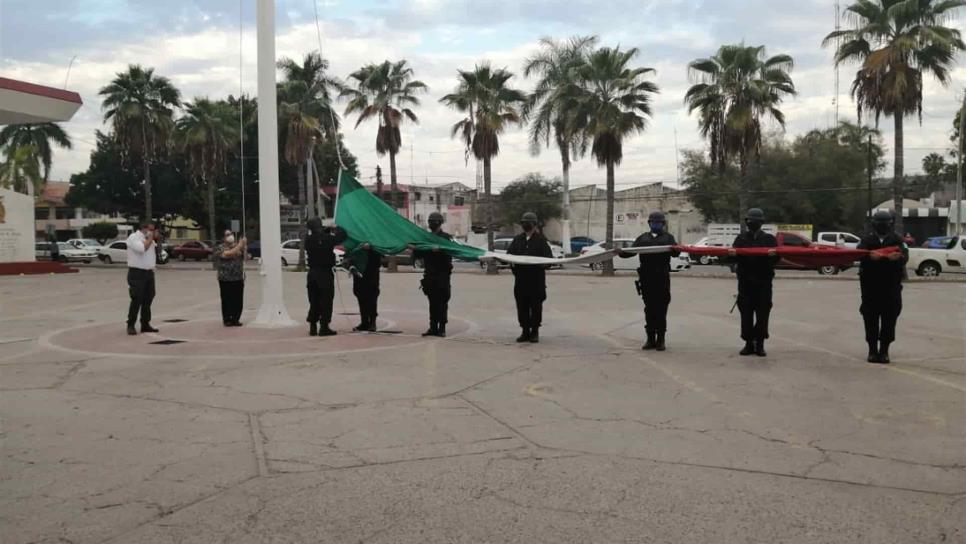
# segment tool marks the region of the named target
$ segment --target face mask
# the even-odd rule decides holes
[[[664,224],[659,222],[649,222],[649,225],[651,232],[656,233],[661,233],[664,229]]]
[[[524,231],[528,233],[534,230],[534,224],[529,222],[523,222],[525,223],[521,223],[521,225]]]
[[[746,225],[751,232],[755,232],[759,230],[762,226],[762,222],[755,220],[747,220]]]
[[[430,229],[434,231],[438,230],[441,226],[441,223],[434,221],[430,221],[429,224]]]
[[[235,239],[234,235],[228,235],[225,239],[225,240],[228,244],[232,244],[235,243]]]
[[[888,223],[881,222],[883,223],[874,223],[873,226],[875,232],[880,235],[885,235],[889,233],[891,229],[891,225]]]

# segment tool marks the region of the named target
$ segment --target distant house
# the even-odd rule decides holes
[[[57,240],[64,241],[73,238],[78,238],[82,236],[81,232],[84,227],[93,223],[104,222],[114,223],[118,225],[119,237],[126,237],[132,230],[126,219],[118,215],[109,215],[92,212],[82,208],[69,206],[66,202],[66,196],[70,188],[69,182],[48,181],[43,190],[35,199],[35,234],[38,239],[44,239],[49,229],[53,229]]]

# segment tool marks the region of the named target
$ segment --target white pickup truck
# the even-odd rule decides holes
[[[942,272],[953,273],[966,273],[966,237],[958,236],[952,239],[945,249],[919,248],[910,248],[907,266],[913,269],[918,276],[931,277],[939,276]]]

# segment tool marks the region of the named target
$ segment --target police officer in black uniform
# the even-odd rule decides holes
[[[421,259],[424,265],[424,274],[420,284],[429,301],[430,325],[422,336],[432,336],[445,337],[449,301],[451,296],[452,257],[438,248],[431,250],[413,250],[413,259]],[[428,218],[428,225],[433,234],[445,240],[451,240],[452,236],[441,229],[444,220],[442,214],[438,212],[432,212]]]
[[[902,307],[902,282],[908,257],[908,248],[901,238],[894,232],[894,221],[891,213],[885,210],[874,213],[872,220],[873,232],[863,236],[858,246],[859,249],[874,250],[889,247],[898,247],[902,250],[884,257],[873,254],[863,257],[860,262],[861,313],[864,321],[865,335],[869,350],[867,361],[871,363],[886,364],[890,362],[889,347],[895,338],[895,326]]]
[[[740,351],[741,355],[756,355],[762,357],[766,356],[764,342],[768,337],[768,321],[772,305],[772,286],[774,275],[774,268],[779,259],[776,250],[772,250],[765,256],[735,256],[734,250],[729,253],[737,261],[738,295],[737,303],[741,316],[741,337],[745,342],[745,347]],[[735,238],[732,248],[777,248],[776,237],[761,230],[764,223],[764,212],[758,208],[752,208],[747,211],[745,219],[747,230]]]
[[[368,243],[364,243],[351,255],[349,263],[353,276],[353,293],[357,299],[360,313],[360,323],[352,330],[358,332],[376,332],[377,328],[378,302],[380,291],[380,280],[381,254],[374,249]],[[356,265],[360,265],[362,271],[357,270]]]
[[[645,326],[646,340],[641,349],[662,351],[666,349],[665,340],[668,307],[671,300],[670,283],[670,258],[679,254],[676,249],[668,253],[650,254],[639,254],[640,265],[638,269],[639,289],[645,305]],[[633,247],[665,246],[677,244],[675,237],[666,231],[667,220],[664,213],[660,211],[651,212],[648,218],[649,232],[640,235],[634,242]]]
[[[542,306],[547,297],[546,290],[546,265],[511,265],[514,278],[514,292],[519,324],[523,332],[515,341],[535,343],[539,342],[539,329],[542,323]],[[520,224],[524,232],[515,236],[507,250],[506,254],[552,258],[553,254],[548,241],[537,229],[538,218],[534,212],[527,212],[522,215]]]
[[[309,335],[314,336],[330,336],[338,334],[329,327],[331,321],[334,292],[334,272],[335,260],[334,247],[346,240],[347,233],[340,227],[323,227],[322,222],[318,217],[308,220],[307,225],[309,232],[304,244],[307,262],[309,269],[307,275],[307,292],[310,305],[306,321],[310,324]]]

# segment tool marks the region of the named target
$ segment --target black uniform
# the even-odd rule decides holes
[[[768,322],[772,304],[772,286],[775,265],[778,261],[778,257],[760,256],[762,257],[736,256],[738,285],[738,306],[741,316],[741,338],[747,342],[762,341],[768,338]],[[733,248],[753,248],[758,247],[777,248],[777,239],[772,235],[759,230],[753,232],[749,230],[735,238]]]
[[[434,251],[418,250],[413,253],[413,259],[421,259],[424,265],[424,273],[421,283],[422,290],[428,298],[431,328],[445,327],[448,319],[448,305],[451,295],[451,276],[453,268],[451,256],[443,251]],[[446,240],[451,240],[453,236],[438,229],[434,234]]]
[[[875,250],[887,247],[897,246],[902,248],[903,258],[895,261],[885,258],[874,260],[867,256],[861,259],[860,264],[861,313],[863,317],[867,343],[881,342],[886,345],[894,341],[896,321],[902,310],[902,281],[906,262],[908,258],[908,251],[906,245],[898,235],[892,231],[883,236],[873,233],[863,236],[857,249]]]
[[[514,294],[520,327],[526,331],[532,332],[538,330],[542,323],[542,306],[547,297],[546,290],[546,265],[513,265],[512,270],[514,277]],[[534,231],[528,239],[526,232],[515,236],[507,250],[507,254],[552,258],[552,251],[545,237],[541,234]]]
[[[371,248],[353,253],[354,258],[358,259],[357,253],[363,254],[365,259],[364,270],[361,275],[355,275],[353,281],[353,293],[357,299],[361,316],[360,327],[364,329],[375,329],[376,325],[378,302],[380,291],[380,280],[381,254]]]
[[[320,322],[325,328],[331,321],[334,292],[334,276],[333,269],[335,262],[334,247],[345,240],[347,236],[345,231],[339,227],[334,227],[331,231],[313,232],[306,238],[305,245],[306,258],[309,269],[307,275],[307,292],[310,305],[306,321],[310,323]]]
[[[671,253],[661,253],[659,254],[639,254],[640,266],[638,270],[638,275],[641,287],[641,292],[645,307],[645,331],[650,335],[664,334],[667,327],[667,310],[671,300],[670,281],[670,265]],[[663,246],[676,245],[676,241],[672,234],[665,232],[658,234],[649,232],[641,235],[634,241],[633,247]]]

